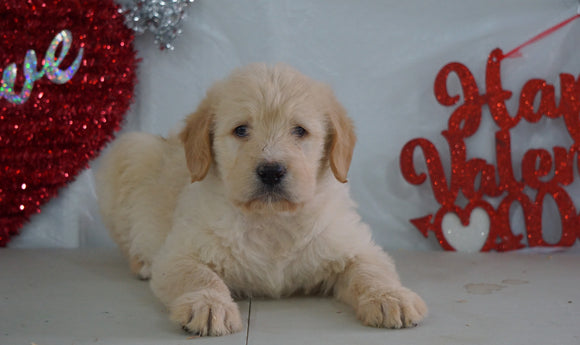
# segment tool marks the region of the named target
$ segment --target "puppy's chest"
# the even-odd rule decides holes
[[[317,237],[313,235],[311,231],[301,231],[291,223],[284,224],[273,224],[244,229],[240,236],[234,236],[223,244],[229,246],[230,259],[222,261],[220,265],[216,267],[218,272],[233,292],[239,295],[279,296],[289,294],[297,290],[307,290],[327,278],[324,273],[327,259],[321,258],[316,248],[322,245]]]

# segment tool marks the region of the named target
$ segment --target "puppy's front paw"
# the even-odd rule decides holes
[[[175,300],[170,309],[172,320],[179,323],[186,331],[197,334],[201,336],[219,336],[237,332],[242,330],[242,323],[240,313],[237,304],[233,301],[229,295],[224,295],[214,291],[208,290],[201,291],[185,294]]]
[[[357,316],[365,325],[375,327],[398,328],[404,328],[416,326],[427,314],[427,306],[420,296],[408,289],[402,287],[395,290],[382,290],[370,292],[360,297],[357,309]]]

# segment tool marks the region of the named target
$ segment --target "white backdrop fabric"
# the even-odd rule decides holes
[[[542,31],[578,13],[579,5],[577,0],[407,0],[403,1],[385,0],[277,0],[197,0],[190,7],[174,51],[160,51],[149,34],[137,38],[136,47],[141,58],[133,108],[127,115],[123,131],[139,130],[164,135],[179,126],[183,117],[193,111],[213,82],[226,76],[233,68],[257,61],[271,63],[286,62],[314,78],[330,84],[356,124],[359,138],[349,176],[351,192],[365,221],[371,225],[376,241],[387,249],[435,250],[440,248],[433,236],[425,239],[408,220],[436,212],[439,207],[428,183],[413,187],[403,179],[399,166],[399,155],[404,144],[413,138],[424,137],[436,145],[449,172],[449,150],[441,134],[453,109],[442,107],[433,96],[433,82],[439,70],[450,61],[462,62],[473,72],[480,90],[484,90],[486,60],[492,49],[498,47],[507,52]],[[113,245],[99,217],[94,189],[93,170],[87,169],[23,227],[20,236],[13,237],[10,247],[89,247]],[[524,50],[521,58],[506,60],[502,65],[503,87],[515,93],[508,105],[512,112],[516,110],[521,87],[529,79],[540,78],[557,85],[559,73],[580,74],[580,19]],[[550,150],[554,145],[571,146],[564,127],[555,120],[518,126],[511,137],[517,176],[522,154],[533,146]],[[468,155],[494,161],[493,125],[486,107],[481,127],[468,144]],[[543,217],[544,238],[556,242],[561,230],[559,216],[554,201],[545,202]],[[580,208],[579,176],[575,167],[575,182],[566,189]],[[523,216],[515,212],[512,222],[515,231],[523,232]],[[90,165],[98,167],[98,159]]]

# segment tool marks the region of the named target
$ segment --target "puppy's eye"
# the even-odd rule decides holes
[[[302,127],[301,126],[297,126],[293,128],[292,133],[295,136],[299,138],[305,137],[306,136],[308,132]]]
[[[233,130],[233,134],[237,137],[241,138],[245,138],[249,136],[248,126],[244,125],[242,125],[237,127]]]

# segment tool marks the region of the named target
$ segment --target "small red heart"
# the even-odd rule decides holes
[[[0,65],[4,87],[0,91],[0,246],[5,246],[31,214],[40,212],[40,207],[56,194],[59,189],[74,178],[112,137],[119,126],[132,101],[137,60],[133,44],[133,32],[124,25],[123,18],[113,0],[3,0],[0,7],[0,43]],[[53,49],[54,59],[63,58],[57,65],[59,70],[73,72],[68,81],[64,76],[59,82],[45,62],[50,60],[51,43],[59,45]],[[6,76],[11,63],[15,63],[17,75],[12,90]],[[65,52],[67,43],[55,39],[62,32],[70,32],[69,52]],[[21,91],[27,82],[29,91],[28,99],[15,100],[11,95],[26,95]],[[24,61],[31,63],[31,50],[37,55],[36,66],[24,66]],[[73,63],[80,55],[80,62],[75,71]]]
[[[443,235],[448,243],[457,251],[468,252],[473,252],[480,251],[488,239],[490,231],[490,226],[491,220],[485,209],[477,207],[469,212],[469,217],[467,221],[465,215],[468,214],[463,212],[459,214],[453,212],[447,213],[443,216],[441,226]]]

